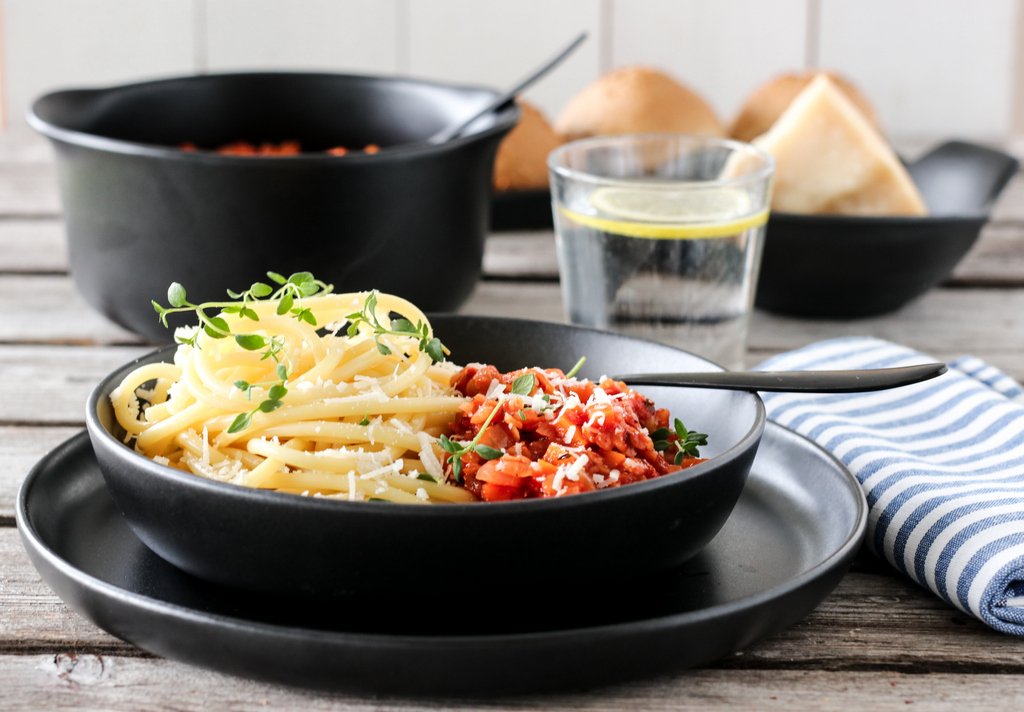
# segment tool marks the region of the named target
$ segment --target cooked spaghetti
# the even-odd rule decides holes
[[[670,430],[669,413],[623,383],[604,378],[599,383],[574,377],[557,369],[528,368],[502,374],[492,365],[473,364],[461,369],[444,359],[446,351],[420,310],[402,298],[377,292],[330,295],[331,287],[302,272],[288,277],[267,273],[280,288],[257,282],[233,302],[188,303],[184,288],[174,283],[168,291],[169,309],[153,302],[163,324],[172,312],[195,312],[200,326],[177,330],[174,362],[142,365],[130,372],[110,395],[116,418],[134,449],[162,464],[216,480],[263,489],[336,498],[414,503],[553,497],[618,486],[664,475],[701,461],[696,446],[706,444],[706,435],[689,432],[678,419]]]
[[[353,293],[302,298],[281,311],[281,299],[245,301],[246,312],[220,313],[212,329],[179,330],[176,336],[180,343],[172,362],[143,365],[131,372],[111,394],[116,419],[137,451],[164,464],[208,478],[265,489],[357,500],[384,500],[396,502],[473,501],[472,493],[447,481],[437,440],[466,400],[449,385],[456,368],[444,360],[436,364],[414,336],[391,332],[392,314],[399,314],[429,337],[429,324],[418,308],[401,298],[383,294]],[[353,322],[351,313],[362,309],[370,321]]]

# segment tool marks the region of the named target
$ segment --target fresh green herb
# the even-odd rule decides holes
[[[571,378],[575,376],[580,370],[586,361],[586,356],[582,356],[576,363],[569,371],[565,374],[566,378]]]
[[[419,473],[416,477],[420,480],[431,482],[436,484],[437,480],[434,477],[427,473]]]
[[[259,315],[250,307],[253,302],[278,300],[277,313],[283,315],[290,313],[296,318],[316,326],[316,321],[309,309],[294,306],[296,299],[330,293],[334,287],[316,279],[310,272],[297,272],[286,278],[276,272],[267,272],[268,277],[279,286],[275,288],[265,282],[255,282],[244,292],[226,291],[233,301],[214,301],[195,304],[189,301],[184,286],[176,282],[170,284],[167,293],[168,308],[155,301],[151,302],[162,324],[167,327],[167,316],[182,312],[195,312],[199,320],[199,325],[211,338],[224,338],[234,335],[239,345],[249,350],[257,350],[265,347],[266,338],[256,334],[233,334],[225,320],[218,316],[211,316],[208,312],[217,311],[228,314],[236,314],[245,319],[259,322]],[[181,337],[180,342],[195,345],[195,334],[191,337]]]
[[[673,429],[661,428],[650,434],[656,450],[665,452],[666,456],[675,450],[674,459],[674,464],[681,464],[686,457],[700,457],[698,446],[707,446],[707,434],[688,430],[679,418],[674,418]],[[676,439],[671,439],[674,434]]]
[[[359,422],[358,424],[361,426],[367,426],[370,424],[370,420],[368,416],[364,416]]]
[[[345,317],[349,322],[347,334],[351,337],[359,333],[361,326],[365,325],[371,329],[378,351],[384,356],[392,353],[391,348],[381,341],[381,337],[387,335],[412,337],[417,339],[420,351],[427,354],[435,363],[443,360],[449,351],[437,338],[432,336],[428,324],[419,321],[414,325],[408,319],[402,318],[391,320],[390,326],[385,326],[380,320],[377,314],[377,292],[372,290],[367,297],[360,311],[351,313]]]
[[[236,387],[246,392],[247,398],[251,399],[251,390],[256,385],[269,386],[266,398],[250,411],[238,414],[229,427],[227,432],[235,433],[245,429],[251,424],[252,416],[259,412],[270,413],[283,406],[283,399],[288,392],[287,388],[284,384],[286,380],[286,375],[280,382],[268,384],[249,384],[243,381],[235,382]]]
[[[297,272],[287,278],[275,272],[268,272],[267,276],[278,288],[264,282],[255,282],[244,292],[226,291],[232,301],[205,302],[196,304],[189,301],[185,287],[174,281],[167,290],[168,307],[152,302],[161,324],[168,326],[167,317],[174,313],[195,312],[202,332],[214,339],[233,337],[238,346],[249,351],[263,351],[261,360],[272,359],[276,362],[277,381],[253,384],[243,380],[235,381],[235,387],[245,392],[247,399],[251,400],[254,387],[267,389],[266,398],[249,411],[238,415],[228,428],[228,433],[236,433],[248,427],[256,412],[269,413],[279,408],[287,391],[288,367],[282,360],[285,344],[284,337],[232,331],[228,322],[219,314],[236,314],[241,320],[260,321],[259,314],[251,307],[254,302],[277,300],[276,314],[289,315],[303,322],[317,327],[316,320],[310,309],[295,304],[297,299],[330,293],[334,287],[316,279],[310,272]],[[190,334],[178,333],[175,337],[178,342],[198,349],[198,329]]]
[[[526,372],[513,380],[510,393],[513,395],[530,395],[536,386],[536,376],[531,372]]]
[[[488,446],[482,444],[478,444],[475,449],[475,450],[483,459],[488,460],[498,459],[504,454],[501,450]]]

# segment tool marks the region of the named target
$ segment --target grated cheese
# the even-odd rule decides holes
[[[492,379],[485,394],[485,398],[489,400],[496,400],[505,393],[505,386],[496,379]]]
[[[420,458],[428,474],[432,476],[440,482],[444,480],[443,468],[433,449],[433,440],[429,434],[421,432],[416,435],[420,445]]]
[[[569,465],[560,465],[552,481],[552,487],[559,491],[558,494],[564,493],[563,483],[565,478],[574,481],[578,481],[581,472],[589,461],[588,455],[584,454],[578,457],[574,462]]]

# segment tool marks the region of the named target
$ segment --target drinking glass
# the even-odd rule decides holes
[[[768,154],[749,144],[722,139],[679,135],[629,135],[586,139],[569,143],[554,151],[548,160],[563,302],[570,322],[657,340],[689,350],[729,368],[741,368],[744,364],[749,317],[752,309],[769,206],[774,162]]]

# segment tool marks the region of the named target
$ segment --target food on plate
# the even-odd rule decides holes
[[[648,67],[628,67],[618,69],[606,74],[582,90],[564,107],[555,124],[555,131],[570,140],[591,136],[620,134],[669,132],[717,136],[723,136],[725,131],[710,105],[694,92],[663,72]]]
[[[767,132],[801,91],[819,74],[825,73],[835,85],[861,112],[869,122],[881,132],[880,124],[874,107],[857,87],[847,79],[834,72],[812,72],[788,73],[780,75],[760,86],[747,98],[729,129],[729,135],[735,139],[749,142]]]
[[[200,324],[177,329],[174,362],[141,365],[128,374],[110,395],[116,419],[125,432],[125,443],[159,463],[211,479],[264,489],[344,499],[419,503],[551,497],[617,486],[666,474],[700,462],[698,446],[706,444],[706,435],[690,432],[677,419],[670,429],[668,412],[617,381],[578,379],[557,369],[526,368],[503,374],[491,365],[473,364],[461,369],[447,360],[447,351],[420,310],[402,298],[376,292],[339,294],[307,272],[285,277],[269,272],[270,283],[258,282],[229,301],[193,304],[177,282],[168,289],[169,308],[153,303],[162,323],[175,313],[194,313]]]
[[[519,100],[520,118],[518,122],[500,144],[496,155],[493,178],[493,185],[498,191],[540,189],[548,186],[547,160],[548,154],[560,145],[562,141],[540,110],[528,102]]]
[[[450,429],[452,439],[476,441],[491,450],[483,454],[471,453],[459,465],[467,489],[486,501],[558,496],[586,492],[650,479],[702,462],[697,446],[706,444],[706,435],[687,431],[679,419],[670,430],[668,410],[655,408],[652,401],[618,381],[603,377],[599,382],[569,377],[558,369],[531,368],[502,374],[492,365],[470,364],[453,377],[456,390],[472,399],[461,408]]]
[[[294,140],[283,141],[279,143],[269,142],[254,143],[247,141],[241,140],[219,146],[212,150],[221,155],[248,156],[290,156],[302,154],[301,143]],[[360,150],[352,149],[341,146],[335,146],[323,152],[336,156],[343,156]],[[178,145],[181,150],[189,152],[202,151],[194,142],[184,142]],[[361,151],[367,154],[377,154],[381,148],[375,144],[367,144]]]
[[[925,204],[909,175],[892,149],[858,109],[828,76],[820,74],[797,96],[770,130],[754,142],[773,156],[776,161],[772,209],[783,212],[857,215],[924,215],[927,211]]]

